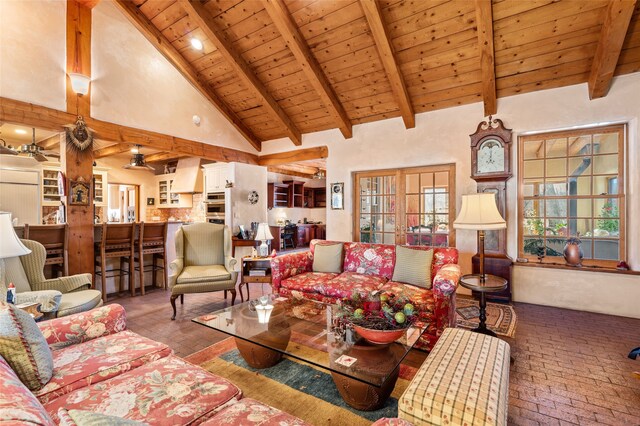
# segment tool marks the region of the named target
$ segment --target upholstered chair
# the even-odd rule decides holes
[[[22,242],[32,253],[23,256],[5,259],[5,282],[14,284],[16,288],[16,303],[36,302],[41,304],[40,309],[47,317],[60,317],[90,310],[102,305],[101,293],[91,288],[92,279],[91,274],[87,273],[50,279],[46,279],[44,275],[44,269],[46,258],[46,248],[37,241],[23,239]]]
[[[176,258],[170,265],[169,283],[171,290],[170,300],[173,310],[172,321],[176,315],[176,305],[175,301],[180,295],[181,303],[184,303],[184,294],[224,291],[225,297],[228,290],[232,295],[232,306],[235,302],[237,273],[234,269],[236,261],[231,255],[231,234],[228,226],[208,223],[197,223],[180,227],[175,236]]]

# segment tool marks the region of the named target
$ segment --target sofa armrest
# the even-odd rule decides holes
[[[237,260],[235,258],[228,256],[226,256],[225,259],[225,266],[226,270],[230,273],[233,273],[235,270],[235,265],[237,264]]]
[[[313,261],[313,256],[310,250],[304,252],[300,252],[282,255],[271,259],[272,288],[274,293],[278,294],[282,280],[293,276],[312,271]]]
[[[30,291],[18,293],[16,295],[16,304],[35,303],[40,303],[40,312],[46,313],[58,311],[62,295],[61,291],[53,290],[43,290],[41,291]]]
[[[49,345],[53,350],[80,343],[100,337],[117,333],[126,330],[126,314],[124,309],[121,305],[115,304],[111,304],[85,312],[71,315],[42,322],[38,324]]]
[[[447,297],[451,295],[456,291],[461,274],[460,266],[456,264],[447,264],[440,268],[433,281],[434,294],[438,295],[442,297]]]
[[[177,279],[184,267],[184,262],[183,258],[175,258],[169,265],[170,274],[169,275],[169,288],[173,288],[176,285]]]
[[[92,278],[90,273],[86,273],[69,276],[50,279],[35,283],[31,283],[31,287],[33,291],[52,290],[56,290],[64,294],[75,291],[89,289],[92,284]]]

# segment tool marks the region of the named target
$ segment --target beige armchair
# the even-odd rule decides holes
[[[232,295],[232,306],[235,302],[237,273],[233,270],[236,262],[231,255],[231,234],[228,226],[208,223],[198,223],[182,226],[176,233],[175,243],[176,249],[176,258],[170,265],[169,285],[172,293],[170,300],[173,310],[172,321],[176,315],[176,305],[175,300],[180,296],[182,304],[184,300],[184,294],[222,291],[226,292],[230,291]]]
[[[87,273],[50,279],[46,279],[43,272],[46,258],[46,251],[44,246],[36,241],[22,239],[22,243],[31,250],[31,253],[23,256],[5,259],[5,270],[0,272],[0,277],[4,271],[6,284],[13,283],[16,288],[16,303],[36,302],[41,304],[40,310],[48,317],[60,317],[90,310],[102,305],[101,292],[91,289],[91,274]]]

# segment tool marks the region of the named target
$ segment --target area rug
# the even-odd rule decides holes
[[[270,368],[258,370],[248,366],[238,351],[233,338],[228,338],[185,358],[187,360],[231,381],[241,389],[245,397],[250,397],[275,407],[302,419],[312,425],[369,425],[374,421],[382,417],[397,417],[398,399],[404,391],[417,370],[412,367],[402,364],[400,370],[400,375],[390,398],[381,409],[369,412],[360,411],[352,408],[343,401],[328,371],[286,356],[276,365]],[[309,352],[305,356],[321,356],[321,352],[311,348],[303,348]],[[292,336],[293,343],[297,340]]]
[[[486,310],[487,318],[486,323],[488,328],[493,331],[498,335],[513,338],[515,335],[517,321],[517,317],[514,309],[511,305],[487,302],[487,306]],[[474,299],[465,297],[456,297],[457,327],[469,329],[477,328],[479,322],[479,302]]]

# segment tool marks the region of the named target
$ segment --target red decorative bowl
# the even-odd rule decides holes
[[[354,325],[355,331],[362,337],[369,342],[375,344],[389,344],[395,341],[403,336],[407,330],[407,328],[395,330],[379,330],[364,328],[360,326]]]

